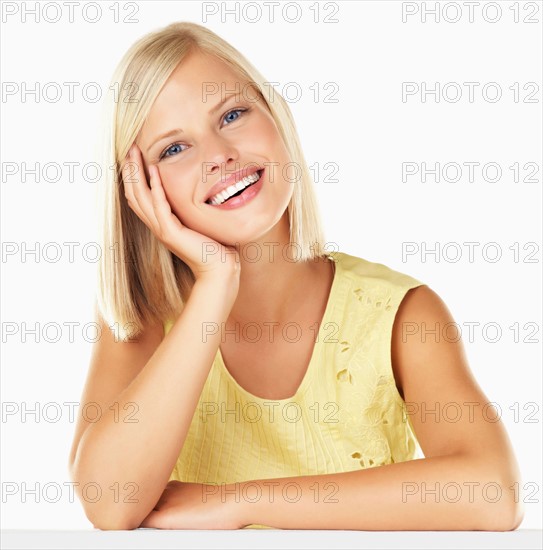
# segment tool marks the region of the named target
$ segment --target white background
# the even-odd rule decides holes
[[[222,22],[220,10],[235,3],[215,3],[219,13],[202,20],[202,2],[120,2],[120,22],[114,23],[113,2],[99,2],[102,14],[94,24],[83,18],[95,18],[96,10],[79,1],[74,7],[74,22],[61,2],[49,2],[62,9],[60,22],[52,23],[57,11],[54,5],[36,22],[34,14],[23,17],[24,3],[3,2],[2,59],[3,91],[19,90],[2,98],[2,184],[1,188],[2,270],[2,482],[19,484],[17,495],[2,494],[2,528],[78,529],[91,527],[78,501],[69,502],[67,462],[74,426],[63,403],[79,401],[93,344],[82,336],[82,326],[92,321],[96,264],[82,253],[83,245],[97,241],[96,184],[82,178],[81,166],[96,161],[102,103],[85,100],[81,91],[86,83],[98,83],[105,97],[114,68],[128,47],[142,35],[179,19],[205,24],[241,51],[280,92],[287,83],[297,83],[303,96],[291,105],[309,166],[318,163],[322,171],[315,184],[327,236],[342,251],[387,265],[424,281],[442,297],[464,332],[464,343],[471,368],[489,400],[498,404],[522,470],[526,515],[522,528],[541,528],[541,132],[542,2],[519,2],[520,22],[514,22],[514,2],[499,2],[501,17],[487,1],[475,7],[471,24],[467,7],[458,1],[443,15],[451,21],[460,8],[457,24],[430,15],[422,22],[423,3],[418,3],[418,13],[401,22],[406,2],[378,1],[320,2],[317,23],[316,2],[296,2],[301,18],[293,24],[297,9],[277,10],[273,25],[263,4],[261,20],[252,22],[227,14]],[[435,164],[478,162],[474,182],[469,182],[466,166],[458,183],[411,177],[402,182],[402,162]],[[402,101],[402,82],[427,83],[428,88],[456,82],[464,94],[457,102],[418,93]],[[54,171],[22,177],[23,165],[77,162],[73,181],[65,165],[59,181],[54,182]],[[457,242],[462,255],[456,262],[454,245],[449,245],[445,256],[415,254],[402,259],[402,242],[431,248]],[[30,488],[56,482],[64,491],[56,504],[30,493],[23,504],[22,482]],[[20,93],[25,83],[28,89],[58,82],[64,92],[58,102]],[[58,402],[63,414],[57,422],[21,413],[23,406],[30,408]],[[317,83],[324,95],[329,82],[338,83],[337,103],[315,102],[311,86]],[[503,169],[498,182],[484,181],[480,167],[493,161]],[[492,103],[480,92],[489,81],[500,84],[502,100]],[[322,181],[327,162],[338,164],[337,183]],[[483,245],[493,242],[502,250],[501,260],[492,263],[495,247],[482,254]],[[502,337],[494,343],[495,330],[481,331],[487,322],[500,326]],[[529,182],[525,163],[536,163],[539,170]],[[479,242],[471,263],[464,242]],[[42,334],[45,323],[55,323],[63,329],[56,343],[54,326]],[[540,85],[531,102],[523,102],[535,88],[522,88],[529,81]],[[71,102],[65,82],[80,83]],[[477,82],[473,103],[463,82]],[[42,249],[48,243],[58,243],[62,254],[54,263],[55,248]],[[72,262],[65,242],[79,243]],[[520,164],[520,181],[515,182],[510,167]],[[470,342],[466,323],[479,323]],[[517,102],[510,88],[519,82],[520,97]],[[41,333],[23,335],[23,323]],[[77,323],[72,342],[66,323]],[[36,248],[39,255],[22,254],[23,247]],[[519,323],[519,342],[510,326]],[[257,12],[253,6],[245,15],[253,19]],[[323,23],[326,15],[339,22]],[[449,85],[449,98],[454,99],[454,88]],[[17,414],[4,414],[18,406]]]

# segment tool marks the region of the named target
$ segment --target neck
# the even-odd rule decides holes
[[[296,246],[289,246],[288,218],[284,217],[274,228],[273,235],[268,233],[247,247],[241,247],[240,252],[241,271],[239,291],[229,316],[232,322],[246,323],[263,319],[275,322],[288,322],[303,305],[311,301],[307,299],[331,267],[325,257],[303,262],[296,256],[301,252]]]

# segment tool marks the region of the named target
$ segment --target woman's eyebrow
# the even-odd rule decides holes
[[[164,139],[172,137],[179,134],[183,133],[183,130],[180,128],[175,128],[163,134],[162,134],[155,139],[147,149],[147,154],[153,146],[157,143]],[[239,96],[241,92],[230,92],[225,94],[223,98],[207,113],[212,114],[216,112],[220,107],[229,101],[232,97]]]
[[[148,153],[153,146],[157,143],[164,139],[172,137],[179,134],[183,133],[183,130],[180,128],[175,128],[157,137],[157,139],[153,141],[146,151]]]

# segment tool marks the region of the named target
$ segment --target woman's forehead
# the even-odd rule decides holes
[[[249,85],[249,81],[233,67],[223,60],[213,55],[198,51],[190,53],[176,68],[172,73],[165,86],[179,87],[189,88],[208,93],[220,93],[224,94],[233,91],[237,91],[242,92],[243,87]]]
[[[216,115],[215,110],[219,110],[224,104],[225,108],[231,103],[242,101],[246,99],[252,103],[259,102],[260,95],[255,85],[241,75],[235,69],[219,58],[199,53],[192,53],[176,67],[157,96],[139,133],[139,138],[146,141],[155,134],[161,131],[166,120],[171,125],[174,121],[182,127],[181,121],[189,122],[196,117]]]

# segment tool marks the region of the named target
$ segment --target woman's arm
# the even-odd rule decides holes
[[[114,406],[101,406],[102,416],[97,422],[83,422],[86,426],[78,443],[74,442],[70,464],[70,474],[89,520],[99,529],[131,529],[139,526],[158,500],[168,481],[184,442],[202,390],[220,342],[220,330],[204,338],[205,326],[222,327],[227,318],[237,293],[239,277],[233,273],[231,280],[197,280],[183,311],[149,360],[127,387],[114,398]],[[91,372],[99,373],[112,381],[118,366],[114,346],[131,344],[113,344],[113,338],[107,329],[93,356]],[[91,396],[87,391],[82,401],[99,401],[101,396],[97,389],[100,376],[95,374],[91,385],[94,389]],[[129,422],[118,420],[135,408],[137,412]],[[96,485],[102,494],[93,502],[97,494]]]
[[[319,476],[309,476],[256,481],[263,490],[261,499],[252,504],[242,497],[244,488],[249,499],[256,494],[256,488],[251,489],[251,483],[239,483],[240,501],[244,523],[291,529],[425,530],[512,530],[519,526],[523,517],[523,507],[519,497],[520,473],[508,436],[494,409],[471,374],[461,342],[454,329],[454,320],[440,297],[425,285],[409,291],[398,311],[393,329],[392,360],[395,377],[420,444],[426,458],[352,472]],[[270,484],[278,481],[273,502],[268,497]],[[293,482],[299,486],[300,501],[289,502],[297,495]],[[224,488],[234,490],[236,483]]]
[[[461,343],[454,332],[450,313],[437,294],[425,286],[409,291],[397,313],[392,336],[392,360],[395,378],[420,444],[426,458],[344,473],[259,480],[221,485],[198,485],[172,482],[155,509],[145,521],[144,526],[174,529],[209,528],[234,528],[254,524],[286,529],[413,530],[512,530],[519,526],[523,517],[523,507],[519,497],[520,474],[516,460],[504,427],[470,372]]]

